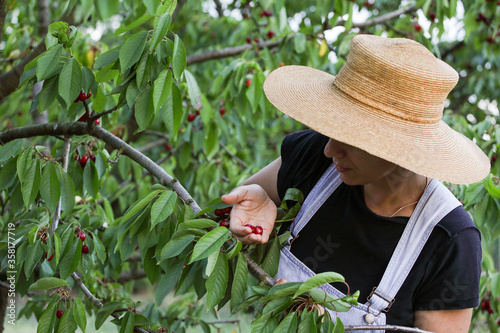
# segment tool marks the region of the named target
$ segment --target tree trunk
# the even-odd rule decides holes
[[[0,321],[0,333],[4,332],[4,320],[6,317],[6,311],[8,300],[8,291],[6,288],[0,287],[0,318],[2,318]]]

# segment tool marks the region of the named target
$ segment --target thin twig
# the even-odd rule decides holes
[[[116,106],[108,110],[104,111],[100,113],[95,114],[94,116],[90,117],[90,120],[91,122],[96,120],[96,119],[100,118],[105,115],[117,110],[119,108]]]
[[[64,172],[67,172],[68,168],[68,164],[69,155],[71,144],[71,136],[65,136],[64,141],[63,151],[62,158],[62,168]],[[54,231],[57,229],[60,217],[61,211],[61,204],[62,200],[60,197],[54,213],[52,224],[52,230]]]
[[[242,160],[235,155],[221,142],[220,141],[220,145],[226,153],[240,165],[244,168],[248,168],[248,165]]]

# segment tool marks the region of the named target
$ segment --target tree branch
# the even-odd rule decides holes
[[[5,9],[5,0],[0,0],[0,40],[4,39],[3,38],[3,33],[5,21],[5,18],[7,13]]]
[[[362,29],[371,26],[379,24],[384,23],[400,16],[401,15],[417,10],[416,5],[410,5],[410,6],[396,10],[392,12],[388,13],[367,21],[359,23],[353,23],[352,28],[360,28]],[[344,26],[347,21],[339,20],[335,26]]]
[[[40,36],[44,36],[47,34],[49,25],[50,23],[50,16],[49,5],[48,0],[38,0],[37,5],[38,3],[38,8],[39,12],[38,15],[38,19],[39,27],[38,32]]]
[[[249,271],[261,282],[271,287],[275,285],[275,283],[273,279],[254,261],[246,251],[242,251],[243,254],[247,262]]]
[[[255,47],[259,49],[268,48],[273,48],[278,46],[284,40],[280,39],[275,41],[267,41],[259,43],[256,45],[252,45],[248,44],[235,47],[231,47],[219,50],[210,51],[198,54],[192,55],[187,57],[187,65],[191,65],[197,63],[234,56],[242,53]]]

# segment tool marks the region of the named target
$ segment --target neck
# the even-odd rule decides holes
[[[427,184],[427,177],[412,173],[405,177],[396,177],[389,175],[371,183],[363,185],[364,198],[367,207],[375,213],[381,216],[392,216],[397,210],[408,204],[393,216],[410,216],[416,204],[415,202],[419,200],[424,191]]]

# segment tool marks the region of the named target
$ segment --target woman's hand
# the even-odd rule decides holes
[[[248,244],[266,243],[273,229],[277,213],[277,208],[275,204],[269,197],[265,191],[261,186],[253,184],[237,187],[230,193],[221,197],[222,202],[233,206],[230,215],[230,231],[242,242]],[[263,231],[262,235],[252,233],[252,228],[244,226],[248,224],[262,227]]]

